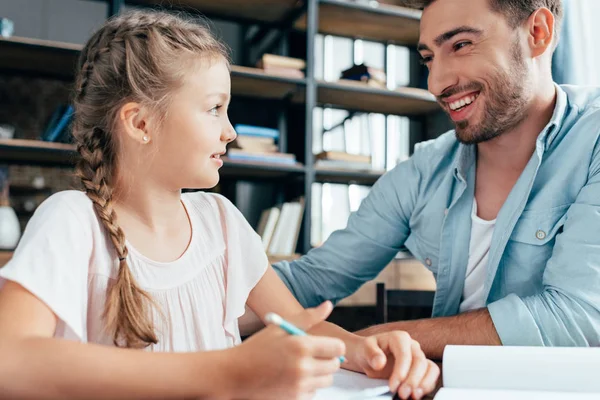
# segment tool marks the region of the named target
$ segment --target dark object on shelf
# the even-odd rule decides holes
[[[368,66],[364,64],[356,65],[356,64],[349,68],[341,72],[341,79],[345,79],[349,80],[360,81],[372,86],[383,88],[387,87],[386,86],[386,75],[384,71],[376,68]]]

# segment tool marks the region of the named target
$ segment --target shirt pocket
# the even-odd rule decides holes
[[[412,255],[437,277],[439,256],[439,245],[425,239],[417,233],[412,232],[405,244],[407,248],[411,251]]]
[[[532,287],[541,287],[542,279],[546,264],[552,254],[556,237],[562,230],[566,217],[566,213],[570,204],[547,209],[535,210],[527,210],[522,213],[511,235],[503,259],[504,277],[508,285],[522,285],[526,284]]]

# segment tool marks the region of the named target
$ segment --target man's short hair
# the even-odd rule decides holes
[[[511,27],[515,28],[524,22],[536,10],[544,6],[551,11],[555,18],[555,32],[558,39],[560,25],[563,17],[563,11],[562,0],[488,0],[492,10],[504,15],[507,19]],[[404,5],[414,8],[423,9],[438,0],[403,0]]]

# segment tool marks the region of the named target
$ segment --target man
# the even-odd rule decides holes
[[[551,74],[551,57],[556,44],[562,12],[561,0],[424,0],[418,49],[429,72],[428,87],[454,122],[455,130],[416,148],[413,157],[380,178],[357,212],[350,217],[347,228],[335,233],[322,245],[297,261],[275,265],[277,271],[304,306],[313,306],[326,299],[337,301],[349,295],[380,272],[404,245],[435,274],[437,285],[432,319],[391,323],[366,329],[364,334],[403,329],[419,342],[429,358],[440,359],[446,344],[565,346],[600,346],[600,90],[554,85]]]

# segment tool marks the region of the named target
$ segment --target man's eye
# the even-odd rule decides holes
[[[471,43],[469,42],[465,41],[463,42],[459,42],[454,45],[454,50],[456,51],[460,50],[460,49],[465,47]]]

